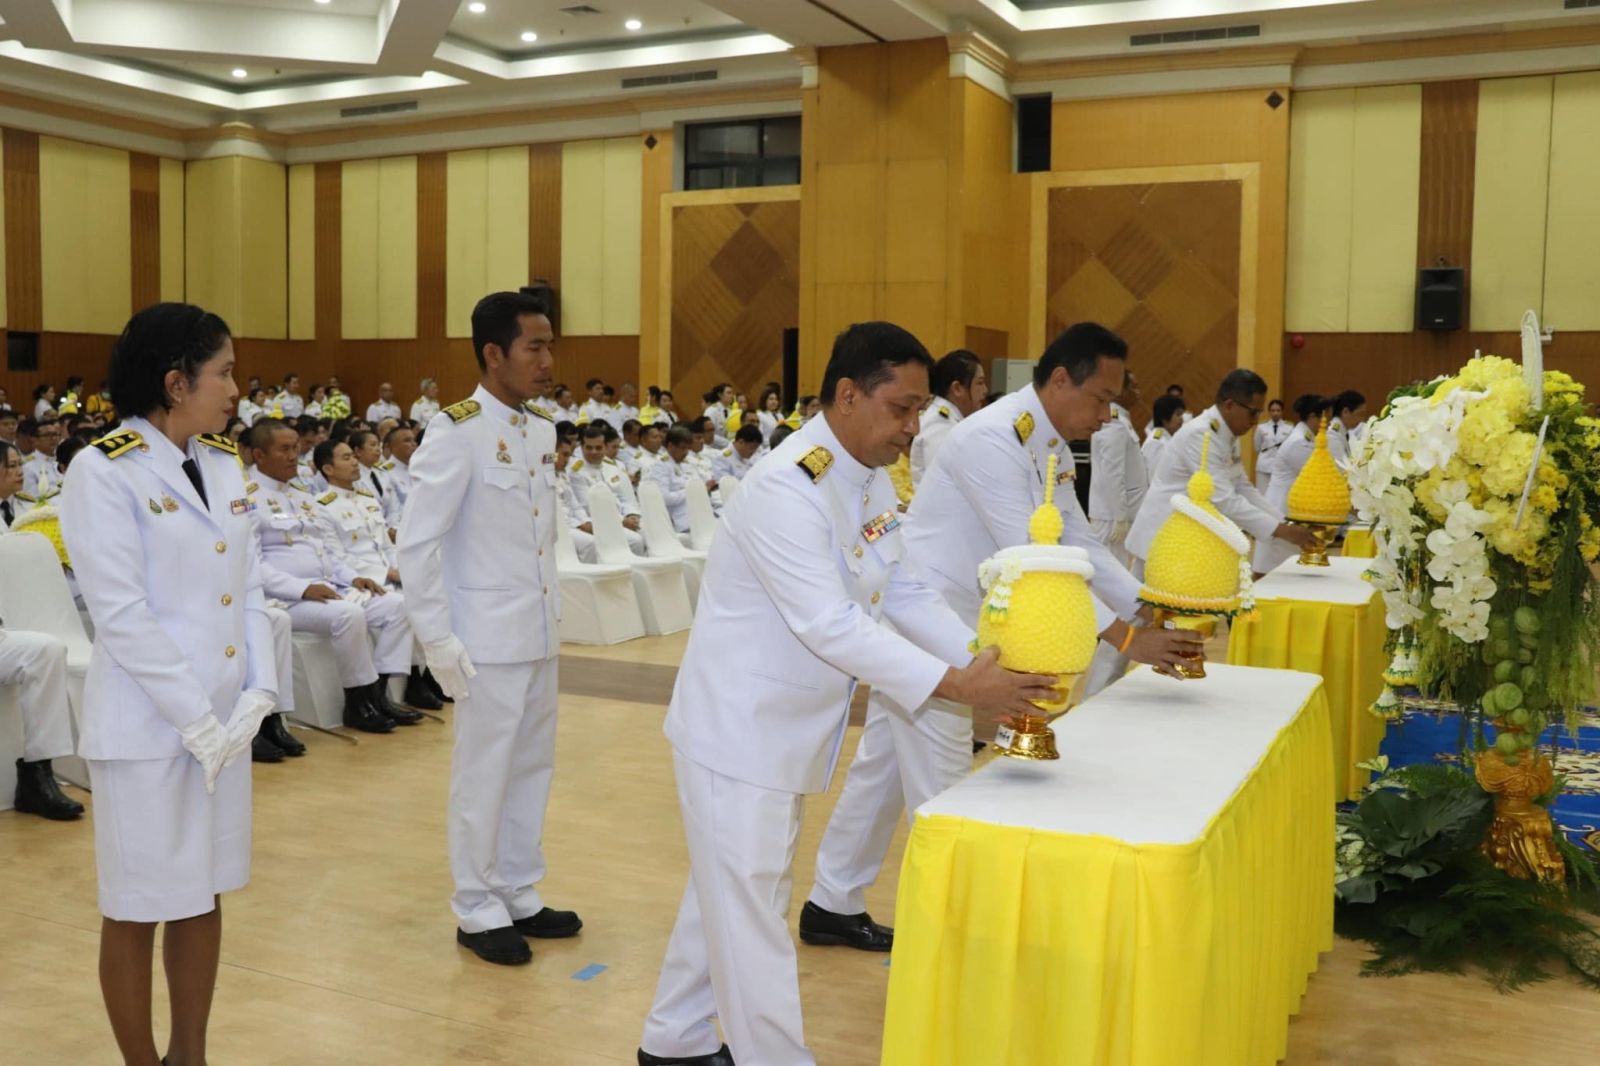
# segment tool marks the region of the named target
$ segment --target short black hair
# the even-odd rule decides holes
[[[396,435],[402,432],[418,432],[414,424],[409,422],[402,422],[390,430],[384,439],[384,445],[390,445],[394,439]]]
[[[63,468],[67,467],[78,452],[88,446],[88,442],[75,435],[66,437],[56,448],[55,459],[59,467]]]
[[[273,434],[280,431],[296,432],[298,438],[300,430],[286,420],[273,417],[266,417],[255,422],[248,431],[248,447],[253,450],[265,450],[269,447]]]
[[[520,317],[524,315],[549,316],[549,308],[545,301],[521,292],[503,291],[489,294],[478,301],[471,316],[473,350],[480,369],[487,369],[484,351],[490,343],[505,351],[515,342],[521,331]]]
[[[317,445],[313,453],[313,465],[316,472],[322,473],[324,468],[333,462],[336,449],[340,444],[347,444],[347,441],[330,439]]]
[[[1182,398],[1171,394],[1164,394],[1156,398],[1153,404],[1153,420],[1156,427],[1164,427],[1171,419],[1175,415],[1183,411],[1185,406]]]
[[[935,363],[924,345],[912,333],[897,325],[883,321],[871,321],[850,325],[836,337],[821,387],[821,400],[825,406],[834,403],[838,382],[848,378],[869,395],[891,377],[895,368],[912,363],[918,364],[931,373]]]
[[[1217,389],[1216,402],[1220,403],[1230,400],[1242,404],[1255,397],[1266,395],[1267,385],[1264,379],[1254,371],[1238,367],[1227,374]]]
[[[769,438],[769,447],[775,449],[796,430],[786,424],[780,424],[773,431]]]
[[[228,325],[218,316],[190,303],[164,302],[145,307],[130,318],[112,348],[107,375],[112,403],[121,414],[141,416],[173,407],[164,381],[168,371],[177,370],[192,381],[200,368],[217,355],[231,335]]]
[[[37,435],[40,423],[36,418],[29,416],[19,420],[18,429],[18,435],[27,436],[33,436]]]
[[[555,425],[558,441],[569,441],[577,438],[579,434],[579,427],[574,423],[568,420],[560,420]]]
[[[1293,409],[1299,418],[1303,420],[1327,410],[1330,403],[1329,399],[1313,393],[1302,394],[1293,404]]]
[[[1184,388],[1181,384],[1173,383],[1168,386],[1166,390],[1168,394],[1174,394],[1180,397],[1184,396]]]
[[[720,393],[725,389],[733,387],[727,382],[719,382],[706,392],[702,398],[707,404],[711,404],[719,402]]]
[[[1281,398],[1273,397],[1268,404],[1269,408],[1274,405],[1282,406],[1283,402]]]
[[[1343,392],[1332,398],[1332,409],[1336,415],[1359,408],[1366,403],[1366,398],[1361,392],[1351,389]]]
[[[571,390],[566,384],[560,384],[555,386],[552,392],[552,398],[559,400],[562,394],[571,395]]]
[[[631,431],[641,430],[644,426],[639,420],[630,418],[625,421],[622,428],[623,433],[626,434]]]
[[[611,397],[616,395],[616,391],[615,388],[609,385],[602,385],[602,397]]]
[[[297,380],[298,376],[295,372],[288,372],[283,378],[282,383],[285,385],[292,381]]]
[[[714,432],[714,428],[711,420],[709,417],[702,415],[688,421],[686,425],[692,433],[701,433]]]
[[[764,441],[759,425],[746,423],[740,426],[735,435],[735,440],[759,445]]]
[[[665,443],[669,445],[675,444],[685,446],[692,445],[692,434],[689,428],[681,423],[670,427],[666,432]]]
[[[596,385],[604,385],[603,379],[597,377],[588,379],[585,385],[586,391],[592,390]]]
[[[1057,367],[1065,369],[1070,381],[1075,385],[1081,385],[1094,374],[1102,358],[1126,360],[1128,351],[1126,342],[1110,329],[1093,322],[1080,322],[1066,328],[1047,347],[1034,368],[1033,378],[1036,387],[1044,387]]]
[[[938,360],[930,375],[930,390],[935,396],[947,397],[951,387],[957,383],[969,388],[982,363],[980,357],[967,349],[958,349],[947,353]]]
[[[12,420],[13,421],[19,421],[19,415],[15,410],[8,407],[0,408],[0,421]]]
[[[20,449],[13,443],[2,440],[0,440],[0,464],[4,464],[9,463],[10,453],[15,452],[20,456]]]
[[[355,429],[349,435],[346,441],[353,450],[358,450],[364,446],[368,437],[376,439],[376,433],[367,429]]]
[[[606,429],[609,425],[602,421],[592,421],[582,428],[579,435],[581,440],[587,440],[593,438],[599,438],[603,441],[606,436]]]
[[[615,428],[609,421],[601,420],[599,423],[607,443],[620,439],[620,435]]]
[[[319,431],[320,427],[317,419],[313,417],[305,415],[301,415],[294,422],[294,427],[300,435],[314,434]]]

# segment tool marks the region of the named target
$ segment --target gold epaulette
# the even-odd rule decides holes
[[[331,490],[317,499],[317,503],[325,505],[335,502],[337,498],[337,493]]]
[[[584,464],[583,460],[579,459],[572,462],[569,467],[569,472],[575,472],[582,469]]]
[[[529,413],[541,418],[547,421],[554,422],[553,416],[542,408],[537,406],[530,400],[523,404],[524,409]]]
[[[259,490],[259,484],[255,482],[247,482],[245,486],[245,491],[247,495],[253,494]]]
[[[796,463],[804,470],[813,482],[820,481],[834,463],[834,457],[826,447],[816,446],[807,452]]]
[[[947,405],[941,404],[938,407],[938,413],[942,418],[949,419],[950,417],[950,411]]]
[[[467,399],[450,405],[443,408],[443,412],[455,423],[459,423],[477,415],[481,412],[481,405],[477,400]]]
[[[1025,411],[1018,416],[1013,423],[1016,434],[1021,443],[1026,444],[1034,431],[1035,425],[1031,413]]]
[[[124,430],[103,436],[92,442],[93,446],[104,453],[109,458],[114,459],[143,446],[142,436],[135,430]]]
[[[731,446],[728,448],[723,450],[721,454],[726,457],[730,457],[734,454]]]
[[[371,498],[376,498],[373,492],[359,485],[356,485],[353,490],[355,494]]]
[[[195,437],[198,442],[237,457],[239,453],[237,443],[223,434],[211,434],[200,434]]]
[[[394,464],[392,460],[385,460],[378,464],[377,468],[386,472],[394,470]]]
[[[1221,427],[1218,419],[1212,418],[1209,423],[1209,427],[1214,434],[1220,432]]]
[[[30,495],[20,492],[14,494],[15,498],[30,504],[33,504],[38,502],[36,498]]]

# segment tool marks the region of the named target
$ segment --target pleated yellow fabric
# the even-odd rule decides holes
[[[920,816],[913,827],[901,870],[882,1062],[886,1066],[1257,1066],[1285,1055],[1288,1017],[1296,1012],[1320,953],[1332,945],[1332,766],[1327,756],[1329,705],[1319,686],[1196,841],[1183,845],[1143,845],[1102,837],[994,825],[948,815]]]
[[[1330,709],[1334,771],[1332,782],[1336,801],[1352,797],[1369,781],[1369,772],[1357,769],[1355,763],[1375,757],[1384,734],[1385,722],[1368,712],[1383,688],[1382,673],[1388,662],[1384,650],[1387,634],[1383,606],[1375,592],[1373,602],[1357,605],[1295,600],[1259,600],[1254,617],[1234,620],[1230,633],[1227,662],[1236,665],[1296,670],[1322,675]]]
[[[1377,553],[1371,529],[1367,527],[1353,527],[1347,531],[1341,555],[1354,558],[1375,558]]]

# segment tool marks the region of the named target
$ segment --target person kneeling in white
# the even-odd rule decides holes
[[[553,938],[574,936],[583,925],[575,913],[546,908],[537,885],[546,874],[541,835],[552,778],[556,732],[559,590],[555,553],[557,508],[556,433],[551,417],[531,402],[551,385],[553,334],[545,304],[527,295],[502,291],[482,298],[472,313],[472,338],[482,380],[470,399],[448,406],[431,421],[411,464],[412,494],[397,539],[400,572],[413,625],[434,676],[455,702],[448,835],[458,942],[493,964],[522,964],[532,959],[523,937]]]
[[[1008,713],[1021,713],[1028,698],[1044,698],[1056,679],[1005,672],[992,648],[974,659],[968,647],[974,633],[903,563],[896,494],[883,467],[908,448],[928,392],[929,355],[911,334],[886,322],[852,325],[836,341],[823,383],[824,414],[794,434],[757,467],[728,510],[708,556],[699,604],[666,719],[688,844],[690,873],[638,1054],[639,1064],[811,1066],[816,1060],[804,1042],[795,948],[785,925],[803,795],[825,791],[844,740],[852,693],[863,682],[913,707],[933,694]],[[717,1019],[733,1051],[719,1043]]]

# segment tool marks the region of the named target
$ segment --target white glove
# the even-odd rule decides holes
[[[237,699],[227,729],[228,745],[223,765],[230,767],[239,755],[251,749],[255,737],[263,720],[276,707],[275,695],[262,690],[244,690]]]
[[[465,699],[468,694],[468,680],[477,674],[464,645],[452,634],[443,640],[423,645],[427,666],[442,689],[453,700]]]
[[[224,764],[229,744],[228,734],[217,718],[209,711],[179,730],[184,746],[199,762],[205,773],[205,786],[208,794],[214,794],[216,780]]]

